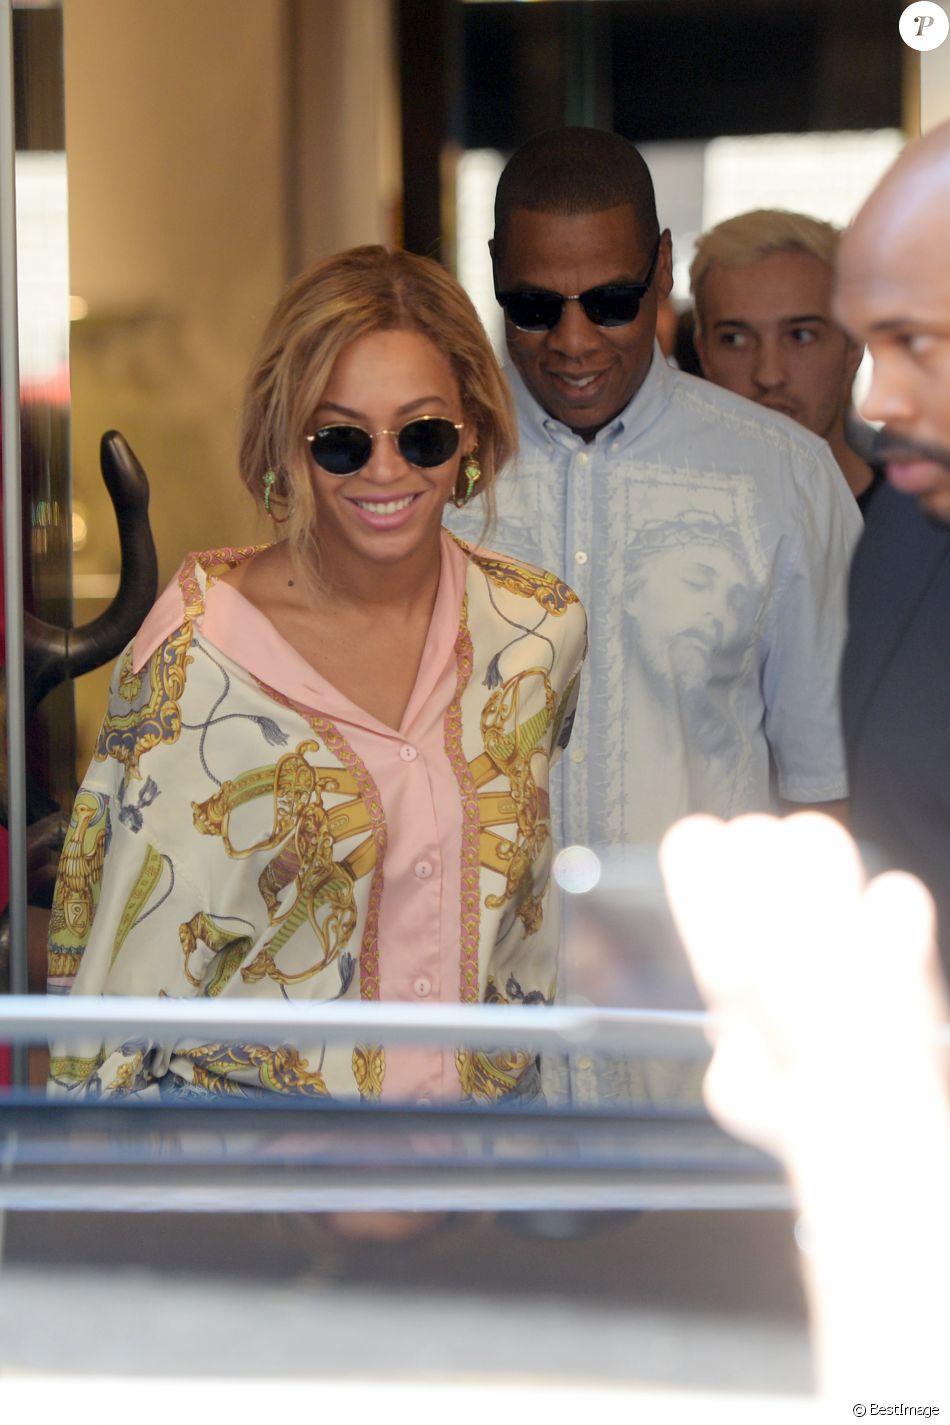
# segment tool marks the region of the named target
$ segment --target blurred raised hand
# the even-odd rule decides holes
[[[935,950],[933,905],[927,890],[911,876],[893,871],[867,881],[857,845],[836,821],[805,812],[785,819],[751,815],[726,824],[707,817],[691,817],[669,830],[659,853],[671,907],[714,1020],[714,1053],[704,1090],[711,1111],[728,1129],[782,1156],[803,1209],[806,1275],[823,1384],[831,1394],[854,1401],[892,1399],[939,1403],[948,1382],[943,1282],[950,1267],[950,1102],[945,1045],[947,1008]]]

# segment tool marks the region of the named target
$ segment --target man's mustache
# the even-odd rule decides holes
[[[891,432],[885,426],[874,438],[871,450],[872,463],[885,464],[891,461],[899,463],[921,460],[941,464],[950,469],[950,449],[917,442]]]

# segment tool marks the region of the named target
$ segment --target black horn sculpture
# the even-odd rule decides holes
[[[155,599],[158,579],[157,555],[148,519],[149,486],[145,472],[125,438],[117,431],[107,431],[100,441],[100,467],[117,519],[120,550],[120,584],[106,611],[84,625],[69,630],[48,623],[29,613],[24,613],[24,698],[27,723],[42,699],[60,683],[90,671],[114,658],[136,632]],[[27,873],[29,903],[49,904],[58,862],[69,818],[69,810],[57,807],[28,774],[27,795]],[[9,984],[9,930],[6,911],[0,917],[0,992]],[[7,826],[8,808],[5,766],[0,765],[0,822]]]
[[[116,514],[121,557],[119,588],[106,610],[86,625],[64,630],[25,613],[25,694],[27,719],[45,695],[66,678],[76,678],[115,657],[139,627],[155,599],[158,576],[157,556],[148,520],[149,485],[144,470],[124,437],[118,431],[106,431],[100,442],[101,471]]]

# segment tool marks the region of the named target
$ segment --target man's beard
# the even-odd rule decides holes
[[[890,461],[902,463],[919,460],[942,465],[950,471],[950,449],[919,443],[892,432],[885,427],[875,435],[871,450],[871,462],[877,464],[885,464]]]

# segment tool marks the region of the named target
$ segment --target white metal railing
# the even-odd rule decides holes
[[[701,1059],[709,1054],[709,1035],[716,1030],[716,1016],[697,1011],[558,1006],[479,1005],[346,1001],[296,1003],[258,1000],[235,1001],[133,997],[0,995],[0,1043],[27,1044],[50,1039],[77,1040],[85,1037],[146,1036],[156,1043],[196,1035],[227,1042],[251,1038],[273,1043],[315,1035],[328,1042],[348,1041],[356,1034],[394,1044],[437,1045],[571,1051],[579,1049],[629,1057]],[[937,1041],[950,1051],[950,1025],[943,1025]]]
[[[21,1045],[45,1040],[144,1035],[155,1041],[172,1041],[185,1036],[207,1036],[219,1041],[252,1039],[275,1042],[315,1035],[329,1042],[350,1040],[355,1034],[392,1043],[504,1048],[577,1050],[580,1046],[603,1053],[653,1057],[702,1058],[708,1053],[707,1034],[715,1021],[701,1012],[559,1006],[552,1007],[345,1001],[298,1003],[253,1000],[241,1001],[160,999],[156,998],[0,995],[0,1040]]]

